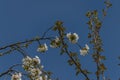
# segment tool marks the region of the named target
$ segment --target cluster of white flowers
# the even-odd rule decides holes
[[[80,55],[84,56],[88,54],[89,50],[89,46],[86,44],[85,43],[85,47],[80,50]]]
[[[45,76],[41,76],[35,80],[52,80],[50,79],[49,79],[47,75],[43,75]]]
[[[31,80],[49,80],[48,77],[44,77],[46,76],[48,75],[43,75],[42,68],[43,70],[43,66],[39,64],[41,63],[41,62],[38,56],[35,56],[35,58],[32,58],[28,56],[22,60],[23,64],[22,66],[25,71],[27,71]]]
[[[33,80],[39,79],[37,80],[39,80],[40,76],[42,75],[42,71],[38,68],[31,68],[30,72],[29,70],[30,76],[30,78]]]
[[[35,58],[32,58],[28,56],[25,58],[23,58],[22,63],[23,61],[23,66],[22,64],[23,69],[29,73],[31,79],[35,79],[39,77],[37,76],[40,76],[42,73],[41,69],[42,71],[42,68],[39,68],[36,66],[40,65],[40,60],[38,56],[35,56]]]
[[[27,72],[30,68],[34,68],[33,67],[40,64],[40,60],[38,56],[34,56],[36,57],[34,58],[33,59],[28,56],[22,60],[23,64],[22,66]]]
[[[67,35],[66,35],[70,42],[74,44],[77,43],[77,42],[79,38],[78,34],[74,33],[73,34],[71,33],[67,33]]]
[[[60,39],[57,37],[52,41],[51,42],[50,47],[55,48],[59,47],[61,43]]]
[[[39,46],[37,49],[38,52],[44,52],[48,50],[48,47],[45,42],[44,44]]]
[[[21,80],[22,75],[20,74],[22,73],[14,73],[16,74],[12,74],[11,80]]]

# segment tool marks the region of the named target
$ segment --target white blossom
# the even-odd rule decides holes
[[[77,42],[79,38],[78,34],[74,33],[73,34],[71,33],[67,33],[67,35],[66,35],[70,42],[74,44],[77,43]]]
[[[33,77],[38,76],[42,74],[42,71],[38,68],[34,68],[30,70],[31,76]]]
[[[32,57],[31,59],[28,55],[25,59],[24,57],[22,61],[26,63],[27,62],[31,62],[32,61]]]
[[[86,43],[85,45],[86,49],[89,50],[90,49],[88,45]]]
[[[22,68],[23,66],[24,70],[28,71],[35,66],[40,65],[40,61],[41,62],[39,57],[37,56],[34,57],[36,58],[31,58],[28,56],[24,58],[23,58],[22,62],[23,62]],[[42,69],[42,68],[41,67],[41,69]]]
[[[37,80],[52,80],[47,78],[49,77],[46,75],[42,75],[44,76],[39,76],[39,77],[35,79]]]
[[[86,49],[82,49],[81,51],[80,49],[80,55],[84,56],[89,53],[88,52]]]
[[[40,76],[35,79],[37,80],[43,80],[42,77],[43,76]]]
[[[44,44],[39,46],[37,49],[38,52],[44,52],[48,50],[48,46],[45,44],[47,43]]]
[[[48,78],[47,74],[46,76],[45,74],[45,80],[49,79]]]
[[[22,60],[23,64],[22,67],[26,70],[28,70],[32,63],[32,58],[31,58],[28,56],[22,59],[24,60]]]
[[[90,49],[88,45],[86,44],[84,48],[80,49],[80,55],[84,56],[88,54],[89,50]]]
[[[44,74],[42,70],[44,66],[40,64],[41,62],[40,63],[40,58],[37,56],[36,56],[33,58],[32,58],[28,56],[27,55],[24,59],[23,57],[22,63],[23,61],[23,67],[25,71],[27,71],[30,78],[30,79],[35,80],[50,80],[52,79],[48,79],[48,76]],[[15,74],[12,76],[12,80],[21,80],[21,76],[17,74]]]
[[[43,66],[39,63],[41,63],[40,58],[37,56],[36,56],[33,58],[32,58],[28,56],[24,58],[23,58],[22,62],[23,60],[23,65],[22,65],[25,71],[27,71],[29,75],[32,80],[42,80],[39,78],[42,74],[42,72]]]
[[[41,64],[41,68],[44,68],[43,64],[42,66]]]
[[[38,78],[36,79],[39,80],[52,80],[48,78],[48,75],[43,75]]]
[[[14,73],[16,74],[12,74],[11,80],[21,80],[22,75],[20,74],[22,73]]]
[[[55,48],[59,47],[60,45],[60,40],[57,36],[53,41],[51,41],[50,47]]]
[[[34,64],[37,64],[35,65],[40,64],[40,60],[38,56],[34,56],[36,57],[32,59]]]

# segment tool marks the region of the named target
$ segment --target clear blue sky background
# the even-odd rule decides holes
[[[19,41],[23,41],[27,39],[30,39],[38,35],[42,35],[43,32],[48,28],[52,26],[56,20],[62,20],[67,29],[67,32],[75,32],[79,34],[80,38],[79,43],[83,46],[85,45],[84,44],[88,43],[87,34],[89,32],[88,27],[86,24],[87,20],[86,16],[85,18],[85,13],[89,10],[99,9],[100,14],[102,12],[101,11],[104,7],[103,1],[95,0],[0,0],[0,46],[2,46],[10,44]],[[120,76],[120,67],[116,65],[120,62],[117,58],[119,55],[120,51],[119,47],[120,43],[119,33],[120,35],[120,13],[119,6],[120,0],[111,0],[112,4],[113,4],[112,8],[108,10],[108,14],[107,17],[105,17],[103,25],[101,30],[101,34],[102,40],[103,38],[105,52],[101,54],[106,55],[108,60],[104,61],[108,69],[105,73],[105,76],[109,77],[113,80],[117,80]],[[34,55],[38,55],[41,59],[42,60],[42,64],[44,65],[46,70],[48,70],[52,71],[54,76],[52,77],[57,77],[61,80],[83,80],[83,76],[80,76],[76,77],[74,67],[72,67],[68,66],[67,62],[68,58],[66,55],[60,56],[58,51],[60,50],[56,49],[58,50],[51,49],[49,46],[49,51],[48,51],[44,54],[37,53],[36,51],[38,44],[31,46],[30,49],[27,49],[27,52],[34,57]],[[17,63],[21,63],[22,56],[17,52],[15,52],[10,55],[7,55],[3,57],[0,57],[0,73],[5,70],[11,65]],[[93,60],[91,58],[91,54],[93,53],[91,53],[85,57],[81,56],[79,56],[81,62],[85,68],[89,68],[90,72],[95,70],[95,64],[93,64]],[[79,49],[76,50],[76,47],[72,47],[72,49],[79,52]],[[93,75],[92,74],[89,76],[95,80]],[[52,36],[52,33],[48,34]]]

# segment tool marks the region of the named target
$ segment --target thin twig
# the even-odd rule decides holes
[[[9,72],[16,71],[12,69],[17,66],[19,66],[22,64],[16,64],[12,66],[8,69],[8,70],[0,74],[0,78],[1,77],[5,75],[9,74]]]
[[[53,28],[53,26],[49,28],[43,33],[43,34],[42,38],[46,37],[45,36],[48,32],[49,31]]]
[[[11,44],[6,46],[0,47],[0,51],[1,50],[14,46],[15,46],[19,44],[22,44],[30,42],[34,42],[40,40],[50,40],[55,37],[48,37],[46,38],[40,38],[36,40],[37,39],[32,39],[28,40],[15,43]]]

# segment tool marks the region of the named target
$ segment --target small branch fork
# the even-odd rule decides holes
[[[10,73],[16,71],[14,72],[19,72],[15,70],[12,69],[17,66],[21,66],[21,64],[16,64],[12,66],[9,68],[9,69],[2,73],[0,73],[0,77],[4,76],[5,75],[10,75]]]

